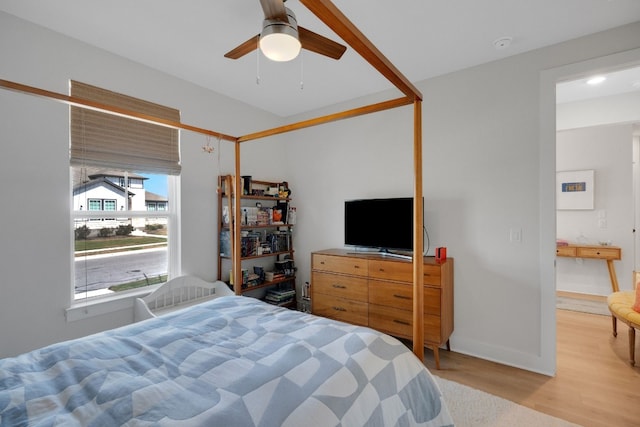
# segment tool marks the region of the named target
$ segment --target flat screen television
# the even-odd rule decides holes
[[[413,198],[408,196],[403,198],[386,198],[349,200],[345,201],[345,216],[344,231],[345,245],[368,248],[377,248],[382,252],[391,253],[395,251],[413,251]]]

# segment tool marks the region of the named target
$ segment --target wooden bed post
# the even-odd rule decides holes
[[[423,256],[423,221],[422,154],[422,101],[417,98],[414,102],[414,176],[415,180],[414,185],[414,236],[413,261],[413,352],[422,362],[424,359],[424,277],[423,273],[424,269]]]
[[[241,291],[243,282],[241,256],[241,226],[242,222],[241,201],[240,192],[244,191],[241,185],[240,166],[240,142],[236,141],[234,144],[235,152],[235,170],[233,192],[234,196],[233,211],[233,236],[235,240],[232,248],[233,252],[233,257],[232,264],[234,284],[234,290],[236,295],[242,295]]]

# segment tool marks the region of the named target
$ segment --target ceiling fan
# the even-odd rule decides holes
[[[224,56],[231,59],[237,59],[249,53],[258,48],[270,59],[277,61],[288,61],[294,59],[298,54],[301,48],[335,59],[340,59],[347,47],[297,25],[295,14],[283,5],[286,0],[260,0],[264,15],[263,28],[261,33],[251,38],[228,52]]]

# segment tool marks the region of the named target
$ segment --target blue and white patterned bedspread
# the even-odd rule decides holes
[[[0,426],[138,426],[175,425],[232,427],[239,426],[445,426],[453,423],[433,378],[416,357],[395,339],[375,331],[269,305],[252,298],[230,296],[220,298],[164,316],[83,338],[53,345],[18,357],[0,360]]]

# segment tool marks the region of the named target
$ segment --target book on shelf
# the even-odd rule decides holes
[[[269,289],[266,293],[265,297],[265,301],[270,303],[278,305],[285,305],[291,302],[295,299],[296,292],[295,289],[288,289],[284,290],[278,289]]]
[[[221,256],[232,256],[231,252],[230,231],[228,230],[222,230],[220,233],[220,244],[219,251]]]
[[[294,296],[296,292],[295,289],[283,289],[285,290],[277,289],[269,289],[267,292],[268,295],[271,295],[275,297],[282,298],[280,299],[289,297]]]
[[[271,271],[267,271],[263,274],[265,274],[265,280],[268,281],[272,281],[279,280],[283,279],[287,277],[284,273],[280,272]]]
[[[294,300],[293,298],[287,301],[277,302],[266,300],[264,301],[270,304],[282,307],[287,306],[293,302]]]
[[[286,259],[288,260],[284,260],[276,261],[274,267],[275,272],[278,273],[284,274],[286,276],[292,276],[295,274],[295,270],[294,261],[290,259]]]

